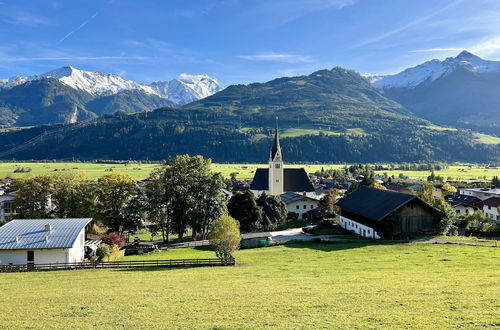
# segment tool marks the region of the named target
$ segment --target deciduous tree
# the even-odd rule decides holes
[[[212,246],[213,246],[216,251],[218,257],[226,260],[232,258],[232,253],[239,248],[241,237],[239,226],[238,222],[233,218],[229,216],[223,216],[211,223],[210,231],[208,237]]]
[[[257,204],[256,199],[254,195],[251,191],[246,191],[241,193],[237,193],[231,197],[228,203],[228,210],[230,215],[237,220],[238,220],[240,224],[240,228],[242,232],[250,232],[260,230],[263,217],[263,213],[261,209]]]

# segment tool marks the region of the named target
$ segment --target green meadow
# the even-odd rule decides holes
[[[57,171],[68,170],[83,172],[96,179],[111,171],[118,171],[130,174],[133,178],[138,180],[146,178],[155,167],[159,166],[159,164],[142,163],[116,164],[110,164],[67,162],[2,162],[0,165],[0,177],[9,177],[19,178],[27,175],[46,174],[56,173]],[[473,164],[454,164],[443,170],[439,171],[435,171],[435,175],[442,175],[445,179],[450,178],[454,180],[480,180],[484,181],[489,180],[494,176],[500,176],[500,168],[489,168],[485,165]],[[214,163],[212,166],[213,171],[222,173],[225,177],[229,177],[231,173],[237,173],[238,179],[252,178],[257,168],[267,167],[267,164],[226,164]],[[285,164],[289,168],[305,168],[308,173],[313,173],[322,169],[341,169],[345,167],[345,164]],[[397,177],[401,173],[410,178],[415,180],[426,179],[430,172],[428,171],[404,171],[400,170],[386,171],[376,171],[380,174],[386,173]],[[32,172],[15,172],[20,168],[30,168]]]
[[[0,328],[197,328],[201,329],[252,328],[383,328],[414,328],[427,329],[458,328],[500,328],[500,252],[499,248],[415,243],[409,244],[328,244],[304,243],[237,251],[235,255],[238,264],[234,267],[215,267],[182,269],[88,270],[0,274],[0,289],[3,299],[0,309]],[[127,259],[149,259],[213,257],[215,253],[206,249],[179,249]]]

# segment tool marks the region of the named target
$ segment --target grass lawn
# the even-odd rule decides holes
[[[0,309],[0,328],[6,328],[117,328],[313,328],[472,328],[500,326],[500,249],[454,245],[418,244],[371,245],[367,243],[326,245],[310,243],[245,250],[236,252],[237,267],[222,267],[160,270],[95,270],[0,274],[0,289],[3,299]],[[139,258],[209,257],[215,254],[205,249],[178,249]]]

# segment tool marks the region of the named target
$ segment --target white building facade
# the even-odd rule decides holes
[[[0,228],[0,265],[46,264],[51,263],[76,263],[84,261],[85,253],[84,249],[85,243],[85,228],[92,219],[88,218],[81,219],[32,219],[12,220]]]
[[[354,233],[363,237],[376,239],[380,239],[381,238],[374,228],[372,228],[355,221],[343,216],[340,216],[340,221],[339,225],[343,228]]]

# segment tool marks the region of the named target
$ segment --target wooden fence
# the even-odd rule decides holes
[[[235,258],[227,259],[210,258],[206,259],[183,259],[161,260],[141,260],[119,261],[95,262],[67,263],[26,264],[14,265],[0,265],[0,272],[18,272],[39,271],[62,270],[91,269],[141,268],[162,267],[192,267],[215,266],[235,266]]]

